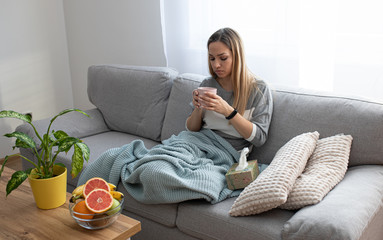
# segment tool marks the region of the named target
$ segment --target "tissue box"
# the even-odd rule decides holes
[[[228,188],[232,190],[245,188],[248,185],[259,175],[259,170],[257,160],[250,160],[252,161],[248,161],[248,165],[245,169],[238,171],[235,170],[238,165],[238,163],[233,164],[225,176],[227,182]]]

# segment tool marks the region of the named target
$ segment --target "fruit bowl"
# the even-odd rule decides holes
[[[88,214],[77,212],[74,209],[75,205],[82,201],[84,201],[84,199],[78,199],[75,203],[69,202],[69,210],[71,215],[80,226],[84,228],[93,230],[105,228],[109,226],[115,222],[120,214],[123,208],[124,199],[123,198],[119,201],[119,205],[116,206],[104,212],[100,213],[96,213]]]

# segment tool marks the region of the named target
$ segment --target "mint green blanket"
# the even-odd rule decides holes
[[[194,199],[205,199],[213,204],[240,193],[228,189],[225,178],[225,174],[234,162],[238,161],[240,154],[225,140],[210,130],[204,129],[199,132],[182,131],[178,136],[174,135],[148,151],[141,140],[136,140],[119,148],[114,148],[105,152],[94,162],[84,169],[79,179],[78,185],[84,184],[89,179],[93,177],[100,177],[116,185],[121,181],[129,194],[137,200],[146,204],[174,203]]]

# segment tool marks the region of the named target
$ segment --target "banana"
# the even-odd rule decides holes
[[[82,196],[83,194],[83,192],[85,184],[81,185],[77,187],[73,190],[72,195],[77,196]]]
[[[110,191],[115,191],[116,190],[116,186],[114,184],[110,183],[108,183],[109,187],[110,187]]]
[[[83,197],[83,191],[85,184],[81,185],[77,187],[73,190],[71,199],[70,200],[71,202],[75,202],[78,199]]]
[[[111,195],[112,193],[113,198],[118,200],[121,201],[124,196],[123,193],[122,193],[118,191],[110,191]]]

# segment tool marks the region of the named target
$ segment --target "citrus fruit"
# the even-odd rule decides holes
[[[85,203],[89,210],[90,210],[95,213],[101,213],[106,211],[110,209],[113,204],[113,197],[110,193],[110,192],[103,189],[95,189],[88,194],[85,199]]]
[[[88,180],[85,185],[83,191],[83,195],[86,197],[92,190],[97,189],[103,189],[107,191],[108,192],[110,191],[110,187],[108,183],[103,179],[98,177],[96,177]]]
[[[106,212],[107,215],[112,215],[116,213],[121,209],[120,202],[116,199],[114,197],[113,202],[113,203],[109,211]]]
[[[77,203],[76,204],[73,208],[73,211],[76,212],[76,213],[72,213],[77,217],[83,219],[93,219],[93,212],[89,210],[85,203],[85,201],[81,201]],[[92,215],[81,215],[83,214],[92,214]],[[81,213],[79,214],[75,214],[78,213]]]

